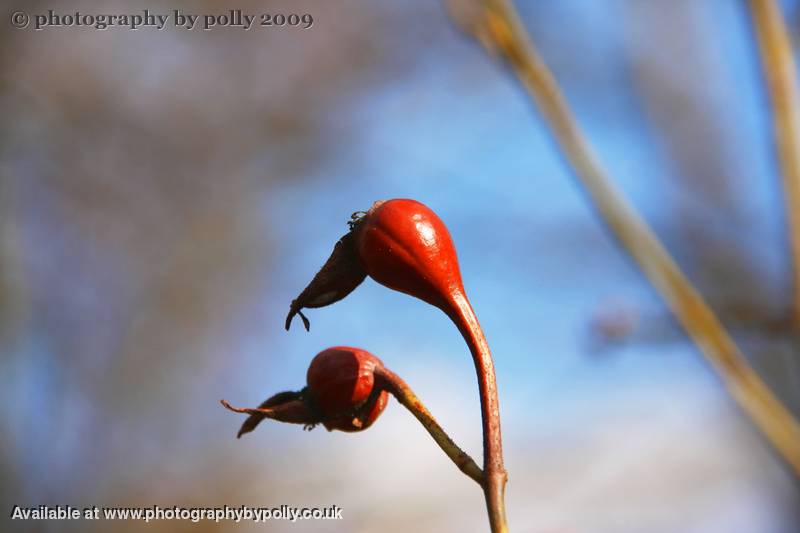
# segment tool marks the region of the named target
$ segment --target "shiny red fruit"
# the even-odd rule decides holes
[[[434,212],[422,203],[409,199],[394,199],[376,202],[367,212],[355,213],[350,222],[351,230],[341,238],[327,262],[297,298],[292,301],[285,325],[288,330],[294,316],[299,313],[307,330],[310,324],[301,309],[327,306],[345,297],[359,285],[367,275],[389,288],[412,295],[441,309],[454,320],[464,335],[467,329],[477,326],[464,291],[455,248],[446,226]]]
[[[464,293],[457,256],[450,234],[441,219],[430,209],[422,203],[409,199],[394,199],[375,203],[363,218],[359,220],[354,230],[356,249],[361,264],[370,277],[390,288],[409,294],[447,311],[453,307],[453,298]]]
[[[388,400],[388,393],[375,387],[374,369],[384,364],[379,359],[367,351],[356,348],[338,346],[321,351],[312,361],[307,372],[307,392],[312,408],[319,410],[323,425],[329,430],[336,429],[349,432],[360,431],[367,428],[375,421],[385,408]]]

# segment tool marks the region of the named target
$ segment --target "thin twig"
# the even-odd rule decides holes
[[[442,428],[409,386],[397,375],[384,367],[376,367],[374,374],[385,389],[395,396],[398,401],[403,405],[415,416],[445,453],[460,470],[483,487],[484,483],[484,476],[483,472],[469,455],[458,447],[455,443]]]
[[[750,0],[749,4],[761,55],[761,61],[771,101],[776,147],[782,172],[791,251],[793,258],[793,315],[795,327],[800,327],[800,103],[796,74],[796,66],[786,25],[779,6],[775,0]]]
[[[712,311],[681,271],[652,231],[607,177],[584,138],[553,76],[535,49],[511,4],[506,0],[485,0],[481,8],[466,19],[457,19],[490,50],[500,54],[509,63],[540,110],[566,158],[590,195],[602,217],[662,296],[671,310],[722,378],[730,393],[796,473],[800,475],[800,426],[754,371]]]

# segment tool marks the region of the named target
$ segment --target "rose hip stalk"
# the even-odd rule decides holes
[[[224,400],[220,402],[229,410],[250,415],[239,430],[237,437],[254,430],[257,425],[266,418],[284,422],[303,424],[308,430],[321,423],[330,431],[360,432],[371,426],[384,410],[390,393],[414,414],[457,467],[482,486],[484,482],[483,473],[473,460],[452,441],[405,382],[384,366],[380,359],[362,349],[347,347],[333,347],[320,352],[311,362],[307,375],[307,387],[299,392],[284,392],[274,395],[256,408],[234,408]]]
[[[406,199],[378,201],[361,218],[354,214],[350,232],[339,241],[347,245],[338,248],[312,282],[292,304],[286,325],[288,329],[292,316],[304,307],[321,307],[342,299],[359,284],[352,282],[364,272],[383,285],[419,298],[443,310],[457,326],[470,349],[478,377],[483,425],[485,482],[484,489],[491,527],[494,532],[507,530],[504,506],[504,491],[507,475],[503,465],[499,410],[494,366],[488,344],[464,290],[454,245],[445,225],[433,211],[417,201]],[[355,257],[359,265],[348,270],[346,265],[352,265]]]

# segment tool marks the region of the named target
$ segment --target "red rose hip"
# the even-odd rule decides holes
[[[454,295],[464,293],[456,252],[448,230],[438,216],[424,204],[411,199],[396,199],[376,202],[354,228],[356,251],[361,264],[371,277],[385,286],[416,297],[446,311],[452,307]]]
[[[311,362],[307,375],[307,395],[314,409],[318,409],[323,416],[322,423],[329,430],[358,431],[368,428],[385,409],[388,398],[388,392],[376,388],[374,373],[375,369],[382,366],[382,362],[372,354],[362,349],[347,347],[333,347],[320,352]]]
[[[371,426],[386,407],[389,393],[376,383],[375,372],[384,366],[379,359],[365,350],[342,346],[325,349],[312,360],[307,373],[307,386],[299,392],[281,392],[264,401],[258,408],[235,408],[223,400],[221,404],[233,411],[250,415],[241,428],[237,437],[254,430],[259,423],[267,418],[282,422],[301,424],[310,429],[321,422],[329,431],[334,429],[349,432],[361,431]]]

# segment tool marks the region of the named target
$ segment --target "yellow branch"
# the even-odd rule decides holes
[[[800,474],[800,426],[754,371],[715,315],[698,292],[691,284],[648,226],[610,181],[585,140],[553,76],[533,46],[512,5],[506,0],[485,0],[481,8],[462,17],[455,13],[458,22],[478,38],[483,45],[492,52],[499,53],[510,65],[536,104],[578,178],[589,193],[602,217],[662,296],[671,310],[722,378],[730,393],[797,474]]]
[[[781,11],[775,0],[750,0],[749,3],[761,55],[761,60],[772,106],[776,146],[783,177],[790,244],[793,258],[793,309],[795,326],[800,328],[800,100],[797,87],[796,68],[789,36]]]

